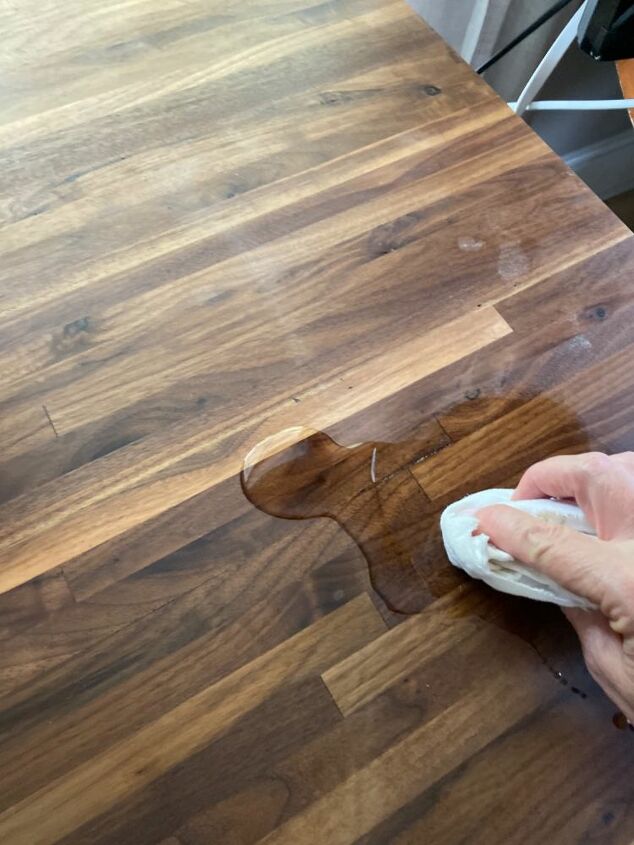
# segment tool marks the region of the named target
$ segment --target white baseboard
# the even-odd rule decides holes
[[[632,129],[598,142],[572,151],[564,156],[565,161],[602,199],[608,199],[622,192],[634,189],[634,126]]]

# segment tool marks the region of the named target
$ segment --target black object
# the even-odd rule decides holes
[[[611,61],[634,57],[634,0],[589,0],[582,17],[578,31],[578,41],[580,48],[594,58],[601,61]]]
[[[559,0],[506,45],[498,51],[489,59],[476,69],[476,73],[481,74],[489,68],[535,31],[552,17],[568,5],[573,0]],[[633,4],[634,0],[628,0],[629,5]]]

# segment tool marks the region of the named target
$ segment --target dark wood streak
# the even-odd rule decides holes
[[[613,708],[585,670],[576,640],[558,610],[496,594],[448,565],[439,536],[438,513],[454,497],[486,485],[512,485],[530,462],[558,452],[634,448],[633,238],[624,227],[403,2],[340,0],[308,6],[301,0],[255,0],[234,8],[218,2],[154,0],[96,7],[74,1],[13,10],[3,30],[3,116],[0,128],[0,503],[0,841],[5,845],[187,845],[445,843],[632,842],[631,732],[613,730]],[[258,442],[294,425],[323,431],[367,462],[367,442],[404,443],[381,454],[387,518],[415,548],[412,561],[425,586],[408,618],[388,607],[372,589],[360,534],[321,518],[291,522],[254,509],[239,487],[243,459]],[[407,509],[413,498],[424,504],[413,524]]]

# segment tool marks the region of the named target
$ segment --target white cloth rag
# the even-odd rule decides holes
[[[504,504],[526,512],[539,519],[564,525],[586,534],[596,536],[595,530],[588,522],[582,510],[575,505],[548,499],[515,501],[511,500],[513,489],[491,489],[470,495],[448,506],[441,515],[440,524],[446,551],[451,563],[498,590],[511,594],[549,602],[568,607],[593,608],[593,604],[567,590],[546,576],[528,568],[490,543],[490,538],[484,534],[472,535],[479,525],[475,513],[488,505]]]

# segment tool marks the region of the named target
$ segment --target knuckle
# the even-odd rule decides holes
[[[610,459],[611,464],[615,467],[621,468],[630,474],[634,471],[634,452],[630,451],[611,456]]]
[[[610,470],[612,466],[608,455],[600,452],[590,452],[583,456],[580,465],[582,473],[589,478],[593,478]]]
[[[522,539],[523,545],[527,550],[530,558],[529,562],[540,566],[548,563],[553,558],[553,553],[561,539],[562,531],[561,526],[557,525],[544,524],[527,526],[524,530]]]
[[[610,587],[606,597],[607,604],[609,611],[609,619],[615,619],[620,618],[627,631],[634,631],[634,575],[631,558],[621,558],[616,548],[617,554],[612,554],[610,561]]]

